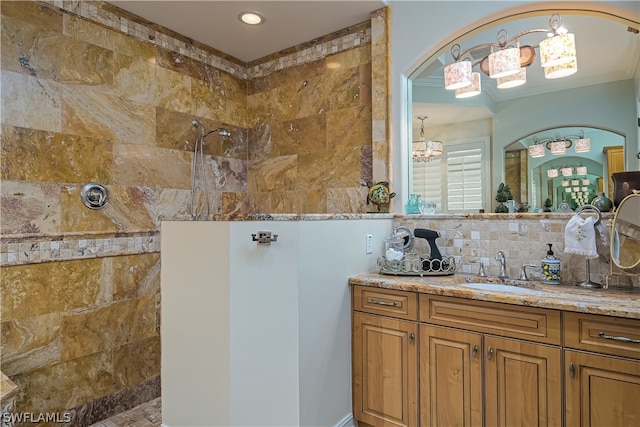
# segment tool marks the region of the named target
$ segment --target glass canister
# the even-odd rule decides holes
[[[384,245],[384,250],[385,258],[389,261],[399,261],[403,259],[404,255],[404,240],[402,237],[395,234],[393,234],[385,238]]]

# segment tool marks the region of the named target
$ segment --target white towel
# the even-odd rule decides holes
[[[565,248],[563,252],[581,255],[585,256],[589,258],[594,258],[598,257],[596,246],[596,238],[595,233],[594,218],[590,216],[586,218],[582,218],[580,215],[576,214],[568,221],[565,231]]]

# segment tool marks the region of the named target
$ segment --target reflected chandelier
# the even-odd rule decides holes
[[[459,44],[452,45],[451,54],[455,62],[444,68],[445,89],[454,90],[456,98],[465,98],[481,94],[481,84],[480,73],[471,71],[474,66],[479,64],[480,71],[497,81],[497,87],[501,89],[516,87],[526,83],[526,67],[532,64],[536,57],[535,48],[539,48],[541,65],[544,69],[545,77],[551,79],[568,76],[577,72],[577,61],[574,35],[568,32],[562,25],[560,16],[556,14],[549,19],[549,29],[529,29],[509,39],[506,30],[502,29],[497,33],[497,43],[487,43],[476,45],[462,52]],[[525,35],[539,32],[547,33],[548,37],[540,42],[539,46],[520,46],[519,39]],[[491,53],[474,64],[471,53],[484,48],[489,48]]]
[[[413,154],[413,162],[428,162],[434,157],[441,155],[443,151],[443,143],[439,141],[426,140],[424,134],[424,120],[429,116],[415,116],[421,121],[420,134],[420,139],[412,142]]]

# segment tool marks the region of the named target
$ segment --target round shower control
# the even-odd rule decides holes
[[[100,209],[104,207],[108,201],[108,192],[105,186],[99,183],[91,182],[83,186],[81,192],[81,199],[84,205],[91,209]]]

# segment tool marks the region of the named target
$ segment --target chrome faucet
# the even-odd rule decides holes
[[[486,274],[484,269],[484,265],[482,261],[470,261],[470,263],[475,264],[475,263],[479,264],[478,278],[479,277],[486,277]]]
[[[523,265],[522,265],[520,274],[519,279],[520,280],[528,281],[529,279],[527,275],[526,268],[529,267],[535,268],[540,266],[533,264],[525,264]]]
[[[498,277],[501,279],[504,279],[508,278],[506,271],[506,263],[505,256],[503,251],[498,251],[496,255],[495,259],[500,262],[501,266],[500,273]]]

